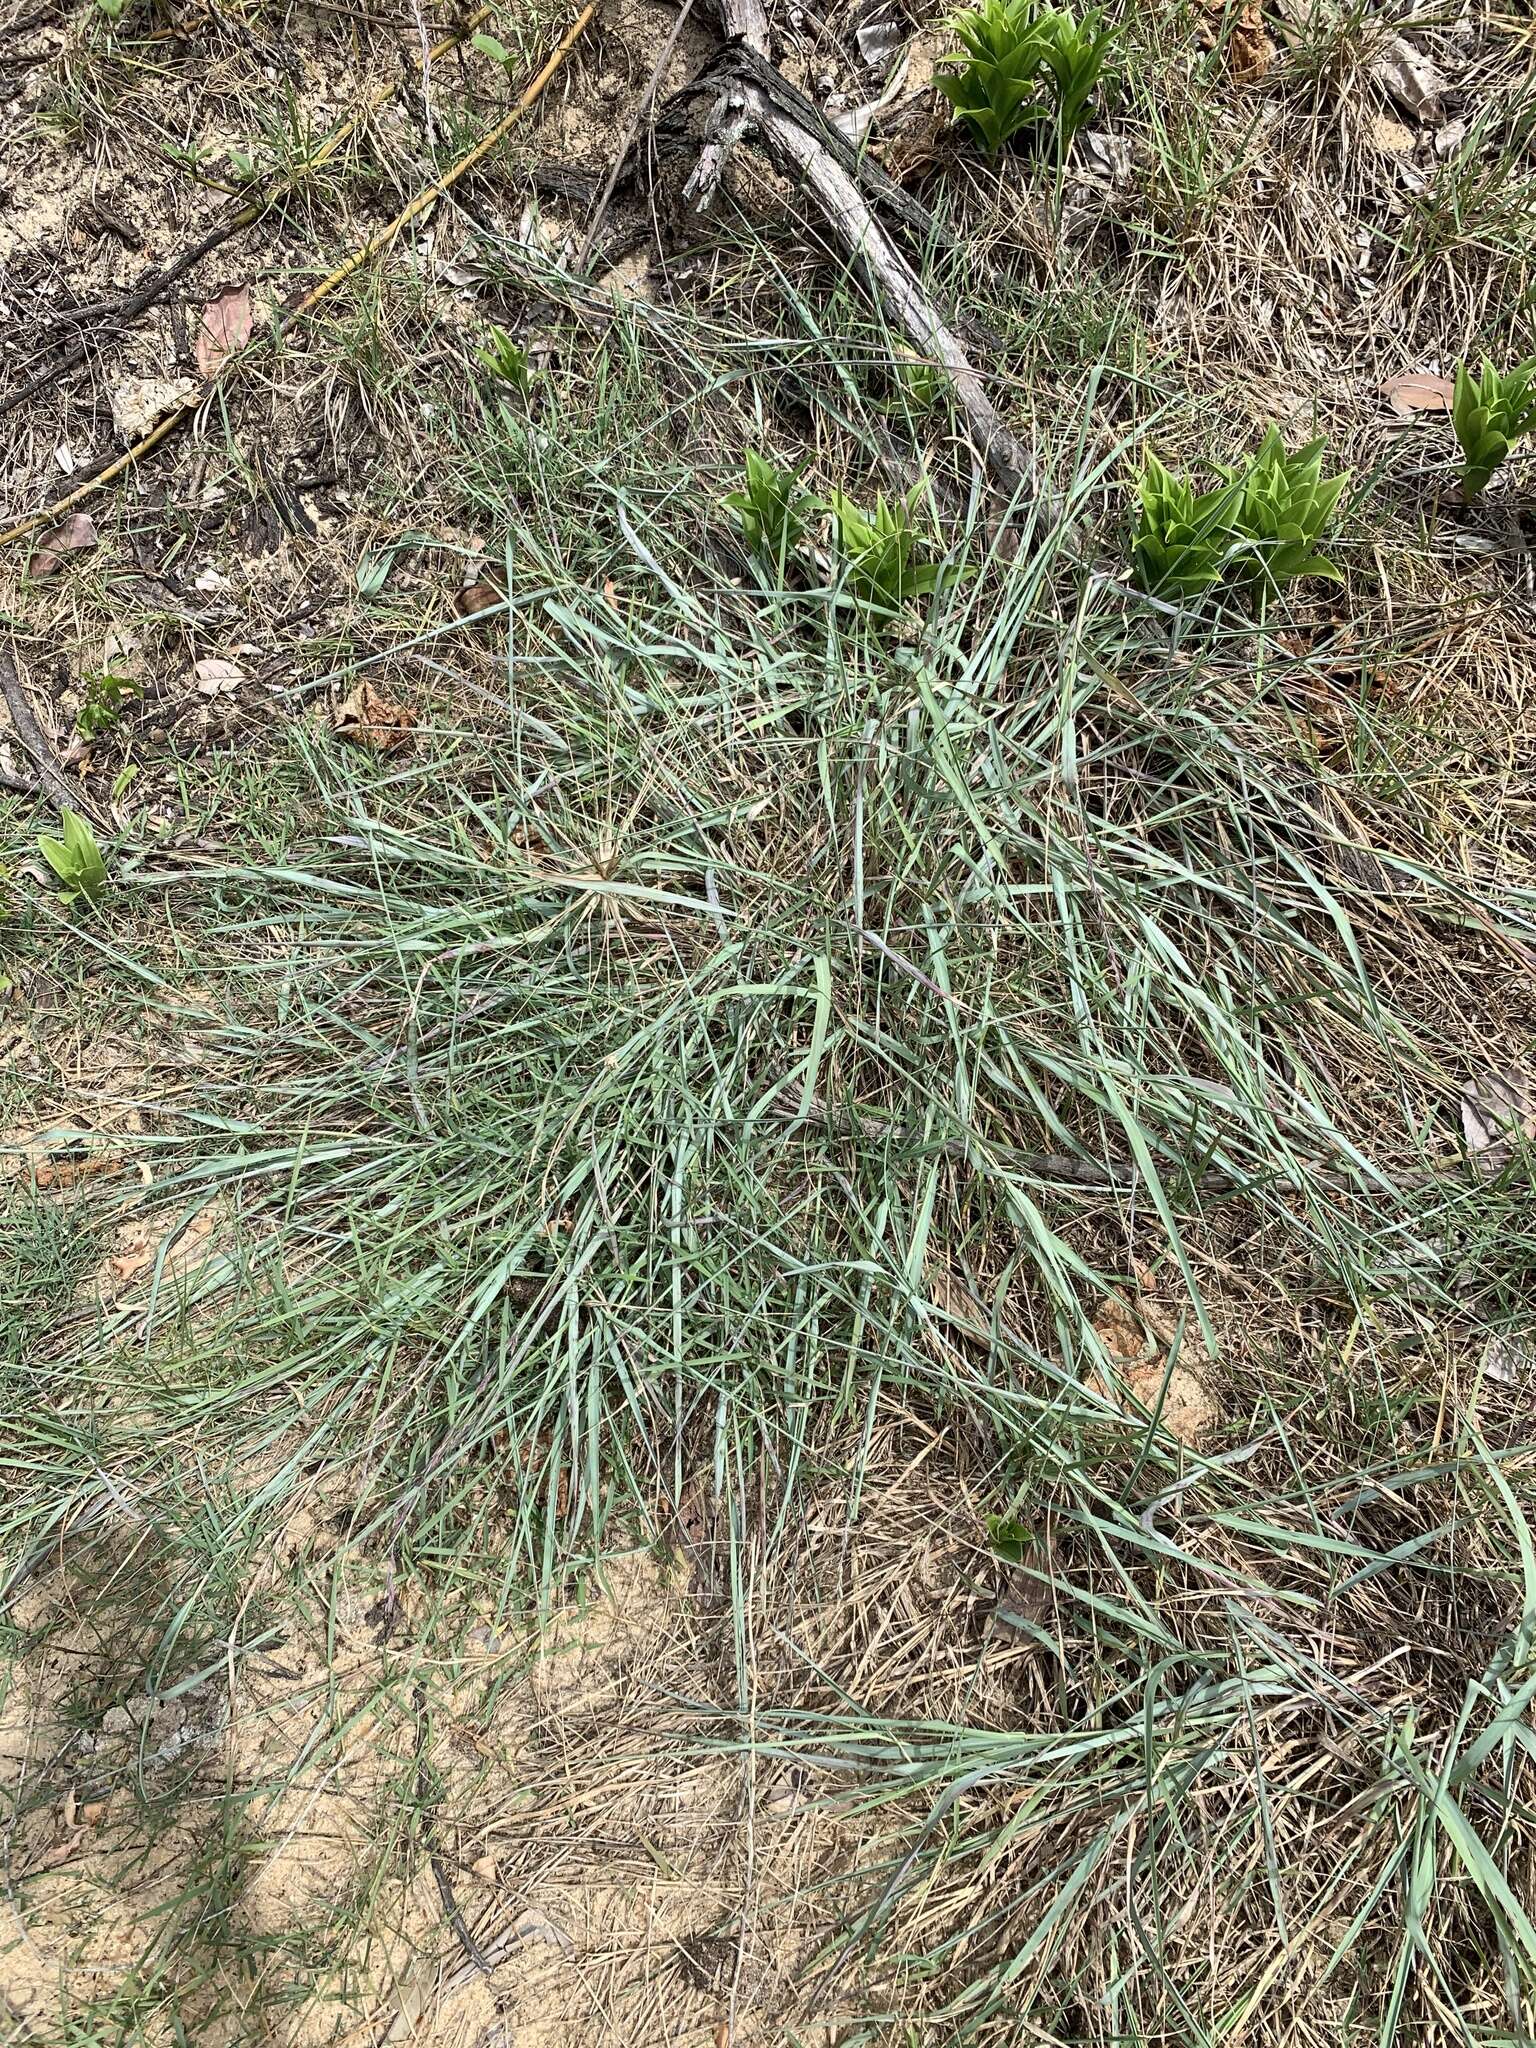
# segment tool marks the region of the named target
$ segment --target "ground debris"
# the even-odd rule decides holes
[[[334,727],[338,737],[381,753],[396,751],[408,743],[417,723],[416,714],[371,683],[364,681],[358,683],[335,710]]]
[[[1392,35],[1371,60],[1371,76],[1403,111],[1427,126],[1439,118],[1447,88],[1445,79],[1431,60],[1405,34]]]

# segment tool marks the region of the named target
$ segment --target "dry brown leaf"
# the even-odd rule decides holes
[[[225,658],[209,657],[198,661],[193,667],[198,693],[210,697],[234,694],[247,679],[244,670],[236,663]]]
[[[1506,1335],[1498,1335],[1489,1342],[1483,1358],[1483,1370],[1488,1379],[1497,1384],[1530,1387],[1536,1379],[1536,1347],[1519,1342]]]
[[[1451,410],[1454,397],[1454,384],[1452,380],[1426,373],[1403,373],[1386,381],[1381,388],[1394,410],[1404,417],[1411,417],[1419,413],[1445,413]]]
[[[567,1931],[552,1920],[538,1907],[529,1907],[514,1922],[510,1933],[519,1940],[551,1946],[566,1954],[571,1953],[576,1945]]]
[[[127,376],[109,387],[108,396],[115,429],[124,446],[136,443],[168,415],[185,407],[196,397],[198,388],[190,377],[164,378]]]
[[[64,556],[96,545],[99,537],[91,516],[84,512],[77,512],[70,515],[43,537],[31,564],[31,573],[39,578],[53,573],[60,567]]]
[[[118,1170],[124,1163],[120,1155],[96,1154],[81,1158],[45,1162],[37,1167],[34,1174],[34,1184],[41,1189],[63,1189],[71,1187],[87,1177]]]
[[[464,587],[455,594],[452,603],[454,614],[461,619],[466,619],[497,609],[505,603],[504,593],[495,585],[486,581],[479,581]]]
[[[65,1864],[74,1856],[81,1845],[82,1837],[78,1830],[65,1837],[61,1837],[32,1859],[18,1874],[22,1878],[46,1873]]]
[[[1198,1375],[1177,1364],[1169,1371],[1164,1361],[1159,1360],[1122,1374],[1126,1392],[1140,1409],[1157,1416],[1160,1428],[1187,1446],[1194,1447],[1206,1441],[1220,1417],[1220,1410],[1205,1382]]]
[[[1092,1326],[1105,1350],[1118,1367],[1145,1362],[1155,1349],[1144,1331],[1141,1319],[1119,1296],[1106,1296],[1095,1313]]]
[[[946,1266],[933,1258],[925,1266],[924,1277],[932,1303],[948,1321],[961,1326],[970,1333],[985,1337],[989,1333],[991,1319],[988,1312]]]
[[[228,356],[243,346],[251,337],[253,322],[250,286],[242,285],[219,293],[204,306],[194,348],[196,361],[200,372],[205,378],[211,376]]]
[[[416,725],[415,714],[364,680],[358,684],[335,711],[334,728],[338,737],[380,752],[393,751],[406,744]]]
[[[1276,58],[1276,46],[1265,28],[1258,0],[1244,0],[1231,27],[1226,44],[1227,65],[1232,78],[1239,83],[1257,82],[1267,75]]]
[[[103,639],[100,662],[103,675],[126,679],[136,677],[141,667],[139,642],[132,629],[124,625],[115,623],[108,627]]]
[[[605,293],[618,300],[636,300],[649,301],[654,295],[650,274],[649,251],[643,247],[608,269],[595,280],[594,289]]]
[[[1198,40],[1203,48],[1211,49],[1223,43],[1229,76],[1237,83],[1257,82],[1267,75],[1277,56],[1276,47],[1263,23],[1261,0],[1200,0],[1207,20],[1197,27]]]
[[[113,1294],[154,1267],[170,1232],[176,1228],[176,1220],[164,1213],[138,1217],[121,1227],[113,1254],[106,1263]],[[191,1272],[206,1250],[205,1243],[218,1222],[218,1211],[212,1205],[196,1213],[167,1248],[162,1271],[167,1279],[181,1279]]]

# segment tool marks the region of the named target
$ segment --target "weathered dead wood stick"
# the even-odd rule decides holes
[[[858,188],[818,140],[760,95],[748,94],[747,107],[751,120],[782,168],[798,170],[836,236],[863,264],[876,291],[884,298],[916,349],[946,372],[986,467],[1008,495],[1020,495],[1047,515],[1057,511],[1040,481],[1029,454],[998,414],[965,350],[930,300],[907,260],[874,219]]]
[[[729,80],[710,115],[707,140],[685,192],[701,209],[710,203],[733,145],[749,130],[755,130],[780,167],[801,179],[838,240],[864,267],[873,290],[886,302],[915,347],[945,371],[986,468],[1003,491],[1028,503],[1047,525],[1060,519],[1060,505],[1045,488],[1027,450],[1002,420],[963,347],[928,296],[908,261],[874,218],[870,206],[824,131],[819,135],[793,102],[799,98],[785,82],[783,94],[766,89],[751,74],[761,66],[777,80],[768,52],[767,22],[760,0],[716,0],[723,27],[758,63]]]

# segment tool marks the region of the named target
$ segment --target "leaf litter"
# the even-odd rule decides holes
[[[334,729],[339,738],[379,753],[395,752],[409,743],[417,723],[415,713],[369,681],[363,679],[338,705],[334,714]]]
[[[1427,413],[1449,413],[1453,404],[1455,387],[1453,380],[1425,372],[1407,372],[1387,380],[1380,388],[1394,410],[1405,418]]]
[[[227,357],[235,353],[249,341],[253,328],[253,311],[250,285],[242,285],[227,289],[209,300],[203,307],[194,349],[198,369],[205,379],[216,373]]]
[[[43,536],[31,561],[31,572],[38,577],[50,576],[57,572],[68,556],[96,546],[100,537],[90,513],[77,510]]]

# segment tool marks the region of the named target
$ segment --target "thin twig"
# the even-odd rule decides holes
[[[432,66],[434,53],[430,44],[426,23],[418,0],[411,0],[413,15],[417,31],[421,54],[422,104],[424,136],[429,150],[435,152],[436,144],[435,126],[431,104]]]
[[[49,6],[38,10],[7,25],[0,27],[0,38],[12,38],[55,20],[59,11],[56,7]]]
[[[278,198],[277,192],[258,200],[253,200],[163,266],[149,270],[130,291],[63,308],[41,324],[40,333],[44,335],[93,320],[128,319],[147,309],[168,287],[245,225],[253,224]],[[9,410],[18,402],[16,396],[7,396],[0,410]]]
[[[291,317],[305,313],[391,243],[407,224],[445,195],[454,183],[481,162],[539,99],[596,13],[595,0],[591,0],[510,112],[474,148],[410,202],[399,215],[289,309]],[[194,416],[219,384],[245,357],[234,357],[206,380],[193,396],[164,417],[142,440],[80,487],[0,533],[0,547],[54,523],[106,484],[124,473]]]
[[[413,1705],[419,1720],[416,1751],[415,1794],[420,1814],[419,1827],[420,1839],[426,1848],[445,1916],[451,1929],[471,1963],[481,1974],[490,1974],[495,1966],[480,1947],[464,1918],[455,1896],[445,1860],[437,1844],[434,1815],[429,1795],[426,1746],[427,1736],[426,1699],[424,1689],[418,1685],[413,1690]]]

